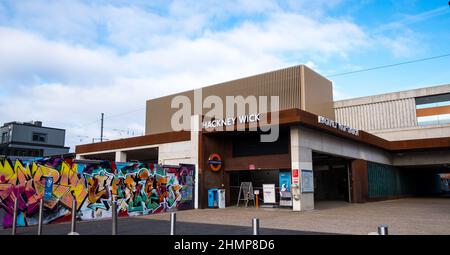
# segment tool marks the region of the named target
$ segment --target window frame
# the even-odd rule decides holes
[[[32,135],[32,141],[35,142],[43,143],[47,143],[47,138],[48,134],[44,133],[37,132],[33,132]],[[37,136],[37,138],[35,141],[35,136]],[[42,138],[44,139],[41,139]]]

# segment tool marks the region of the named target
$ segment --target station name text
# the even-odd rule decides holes
[[[202,123],[203,128],[207,129],[208,128],[215,128],[219,127],[235,125],[237,123],[241,124],[246,123],[258,122],[260,119],[261,114],[248,114],[250,115],[246,115],[235,117],[231,117],[223,119],[219,119],[210,121],[206,121]]]
[[[357,136],[359,135],[359,131],[356,129],[339,123],[335,121],[322,116],[318,116],[318,122],[321,124],[327,125],[327,126],[338,129],[340,130],[351,134]]]

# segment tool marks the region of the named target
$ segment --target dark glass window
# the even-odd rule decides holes
[[[260,142],[260,135],[249,135],[233,137],[232,146],[232,153],[233,157],[240,157],[253,156],[264,155],[285,154],[289,154],[289,143],[290,137],[288,132],[280,132],[279,137],[277,141],[268,143],[266,142]]]
[[[33,141],[38,142],[46,142],[47,140],[47,134],[39,133],[33,133]]]
[[[8,138],[8,132],[3,132],[5,133],[2,133],[1,139],[1,143],[6,143]]]

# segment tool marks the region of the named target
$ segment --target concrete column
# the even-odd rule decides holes
[[[301,136],[299,127],[291,127],[290,135],[291,137],[291,169],[292,173],[293,185],[296,184],[296,179],[295,175],[298,174],[298,183],[300,190],[300,200],[296,200],[293,195],[293,211],[314,210],[314,193],[301,193],[302,170],[313,170],[312,157],[312,152],[311,148],[304,147],[300,146],[300,142]]]
[[[76,153],[75,159],[80,160],[86,159],[84,157],[84,156],[77,154]]]
[[[127,160],[127,156],[126,152],[120,151],[116,151],[115,156],[115,161],[118,162],[126,162]]]
[[[195,166],[195,181],[194,202],[194,208],[198,210],[199,202],[199,155],[200,157],[199,152],[200,121],[200,116],[198,115],[195,115],[191,116],[191,140],[190,138],[191,144],[191,161]]]

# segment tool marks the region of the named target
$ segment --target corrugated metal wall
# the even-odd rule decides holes
[[[407,98],[404,99],[380,102],[368,104],[357,105],[338,108],[335,108],[335,112],[336,120],[339,122],[358,129],[370,131],[371,130],[379,130],[412,127],[417,126],[415,102],[414,98]]]
[[[385,165],[377,164],[370,162],[368,164],[368,176],[369,180],[368,181],[369,185],[368,194],[369,198],[378,198],[382,197],[395,196],[400,194],[399,189],[399,184],[398,171],[396,167]]]
[[[251,95],[256,97],[259,103],[259,96],[266,96],[269,101],[271,96],[279,96],[280,110],[295,108],[301,108],[301,66],[295,66],[289,68],[248,77],[226,82],[202,88],[203,101],[207,96],[217,96],[222,99],[225,108],[226,104],[226,96],[242,96],[246,98]],[[188,97],[190,99],[192,111],[194,106],[194,91],[190,90],[182,93],[177,94],[154,99],[147,101],[146,124],[146,135],[163,133],[173,131],[171,125],[171,118],[178,109],[170,107],[173,98],[180,95]],[[206,114],[211,109],[203,108],[203,114]],[[190,127],[190,119],[186,120],[189,122],[187,126]],[[263,113],[268,111],[260,111],[258,108],[258,112]],[[330,101],[332,101],[331,93],[330,95]],[[224,108],[224,117],[226,112]]]
[[[240,95],[245,98],[249,96],[268,96],[270,100],[270,96],[279,96],[280,110],[295,108],[301,108],[300,100],[301,96],[300,86],[301,82],[301,65],[280,70],[257,75],[222,83],[216,85],[205,87],[203,89],[203,97],[215,95],[220,97],[226,103],[226,96],[235,96]],[[203,113],[204,114],[210,110],[205,109]]]
[[[386,165],[370,162],[368,162],[368,198],[379,198],[397,196],[406,195],[423,194],[429,192],[428,182],[433,179],[428,178],[433,175],[415,172],[407,170],[403,170],[393,166]]]

